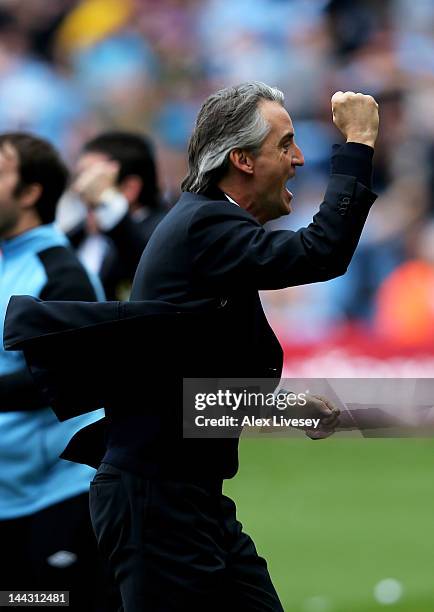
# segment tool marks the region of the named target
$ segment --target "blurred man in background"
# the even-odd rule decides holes
[[[20,352],[7,353],[0,347],[0,535],[2,558],[1,589],[30,590],[69,590],[73,610],[105,610],[104,594],[101,588],[101,567],[89,519],[88,504],[88,488],[94,470],[58,458],[66,443],[77,430],[102,416],[101,410],[67,422],[59,423],[53,412],[41,399]],[[53,225],[57,203],[65,188],[68,176],[67,168],[49,142],[24,133],[8,133],[0,135],[0,316],[2,324],[10,295],[24,293],[45,300],[78,300],[95,301],[104,297],[100,283],[86,272],[71,249],[66,238]]]
[[[145,137],[135,133],[119,132],[106,132],[87,142],[84,146],[76,167],[76,176],[69,199],[65,202],[64,207],[74,208],[59,217],[60,224],[67,230],[68,236],[82,262],[86,267],[100,276],[108,299],[124,298],[128,295],[133,277],[141,255],[153,231],[167,211],[161,200],[154,154],[150,143]],[[77,214],[86,216],[76,222]],[[74,199],[74,194],[80,198],[82,204]],[[68,221],[67,214],[72,215]]]

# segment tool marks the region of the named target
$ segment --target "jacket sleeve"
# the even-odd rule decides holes
[[[97,297],[95,289],[83,267],[78,263],[72,253],[65,262],[62,258],[64,251],[62,246],[59,250],[57,247],[41,253],[40,257],[45,261],[49,260],[50,274],[45,285],[42,289],[39,297],[44,300],[61,300],[96,301]],[[11,411],[23,411],[36,410],[47,406],[28,369],[25,367],[12,373],[0,376],[0,412]]]
[[[309,226],[295,232],[286,230],[266,231],[252,216],[242,209],[228,203],[214,202],[201,206],[189,224],[189,242],[191,249],[193,283],[212,292],[235,291],[241,289],[277,289],[332,279],[345,273],[356,248],[370,209],[377,196],[364,184],[370,182],[372,156],[366,155],[360,148],[365,145],[345,146],[336,149],[332,162],[332,170],[324,200]],[[363,159],[356,159],[361,150]],[[349,170],[357,175],[346,174]]]
[[[46,402],[40,394],[32,376],[27,368],[24,368],[12,373],[0,376],[0,412],[21,411],[28,411],[35,410],[46,407]]]

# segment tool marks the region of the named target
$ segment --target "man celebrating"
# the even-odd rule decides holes
[[[181,309],[187,306],[200,312],[204,305],[214,304],[227,312],[223,326],[191,341],[197,360],[211,376],[236,370],[238,376],[280,378],[283,352],[267,321],[257,291],[328,280],[344,274],[352,258],[375,195],[371,191],[372,156],[379,125],[378,106],[371,96],[350,92],[337,92],[332,99],[333,121],[347,141],[335,149],[331,161],[331,175],[323,202],[309,227],[294,231],[265,231],[263,223],[290,213],[292,196],[285,184],[305,162],[301,151],[296,144],[294,126],[284,106],[283,93],[262,83],[253,82],[221,90],[208,98],[200,110],[189,147],[189,173],[183,183],[183,195],[153,233],[136,271],[131,300],[172,303]],[[113,413],[108,432],[106,454],[91,487],[91,515],[99,546],[109,561],[121,593],[125,612],[202,610],[279,611],[283,609],[271,581],[264,560],[257,555],[253,542],[238,523],[233,502],[222,495],[222,481],[235,475],[238,465],[237,440],[177,440],[171,438],[163,420],[167,407],[162,398],[161,406],[147,405],[146,410],[127,416]],[[333,427],[333,414],[327,403],[317,399],[316,412]],[[173,349],[182,355],[187,359],[189,345]]]

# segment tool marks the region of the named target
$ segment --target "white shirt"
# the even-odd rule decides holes
[[[225,193],[224,195],[226,196],[228,200],[239,207],[239,204],[235,201],[227,194]]]

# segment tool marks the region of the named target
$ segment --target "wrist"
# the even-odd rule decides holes
[[[375,144],[377,136],[371,133],[353,133],[348,135],[346,141],[348,143],[354,143],[363,144],[375,148]]]

